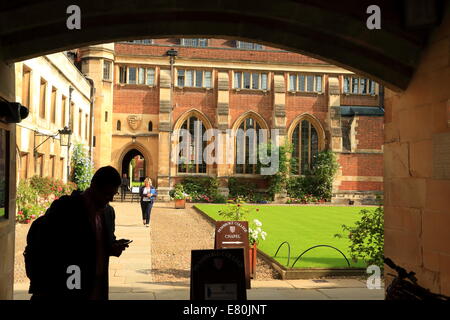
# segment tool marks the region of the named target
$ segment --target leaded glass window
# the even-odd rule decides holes
[[[303,120],[298,123],[293,132],[292,139],[293,150],[292,157],[292,161],[291,174],[306,174],[308,170],[312,169],[312,164],[313,166],[315,156],[319,153],[319,140],[318,133],[314,125],[310,121],[306,120]]]
[[[203,137],[205,133],[206,129],[202,121],[195,116],[191,116],[183,122],[181,128],[183,133],[183,129],[185,134],[181,133],[179,139],[180,150],[178,154],[178,173],[190,173],[194,174],[199,173],[206,173],[206,164],[203,158],[204,149],[207,147],[207,141],[203,141]]]

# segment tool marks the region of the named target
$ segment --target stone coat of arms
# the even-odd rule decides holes
[[[142,121],[142,117],[138,115],[129,115],[127,118],[129,127],[134,131],[135,130],[137,130],[140,126]]]

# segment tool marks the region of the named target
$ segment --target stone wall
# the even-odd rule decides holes
[[[450,9],[447,5],[446,16],[442,24],[432,35],[428,47],[423,53],[420,64],[407,90],[401,93],[397,93],[387,90],[385,103],[386,107],[385,124],[385,177],[384,181],[385,193],[385,256],[392,258],[396,263],[407,269],[416,272],[419,284],[435,292],[450,296],[450,147],[449,107],[450,99]],[[387,274],[391,270],[384,270],[389,283],[391,279]]]

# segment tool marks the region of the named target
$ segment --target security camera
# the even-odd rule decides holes
[[[2,121],[8,123],[18,123],[20,122],[28,116],[29,112],[28,108],[27,108],[19,103],[13,102],[4,101],[0,101],[0,121]]]

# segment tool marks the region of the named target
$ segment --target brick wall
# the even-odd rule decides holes
[[[342,153],[339,157],[339,163],[342,169],[342,176],[383,176],[383,154],[368,154],[350,153],[346,154]]]
[[[216,94],[215,90],[208,90],[200,88],[185,88],[181,89],[177,88],[174,91],[174,95],[173,99],[175,107],[173,112],[173,116],[174,122],[181,116],[186,112],[194,108],[204,113],[207,117],[213,126],[215,126],[216,121]]]
[[[380,105],[379,100],[379,96],[363,95],[342,95],[341,98],[341,105],[348,106],[352,105],[359,106],[378,106]]]
[[[371,149],[382,150],[382,146],[384,142],[384,137],[383,133],[384,125],[384,121],[383,117],[359,116],[356,129],[357,149]]]
[[[313,115],[319,119],[325,128],[325,122],[327,117],[328,109],[326,96],[323,94],[320,95],[308,93],[287,93],[286,98],[286,108],[285,106],[286,114],[287,126],[289,127],[294,119],[299,115],[304,113],[308,113]]]
[[[311,64],[328,64],[328,63],[312,58],[295,53],[280,51],[275,52],[262,50],[263,51],[255,51],[234,49],[223,47],[222,49],[182,47],[176,47],[179,57],[188,58],[214,59],[225,60],[252,61],[276,63]],[[115,51],[116,55],[136,55],[165,56],[166,52],[173,47],[171,46],[159,46],[116,43],[115,46]]]
[[[159,88],[155,87],[151,88],[147,86],[131,85],[119,86],[121,85],[114,85],[113,106],[113,112],[135,114],[158,114],[159,110]]]
[[[231,118],[231,122],[230,126],[232,126],[239,116],[248,111],[253,111],[257,113],[262,116],[269,126],[270,128],[271,124],[273,105],[273,96],[270,92],[265,93],[258,91],[251,91],[243,90],[238,92],[230,91],[229,107]]]

